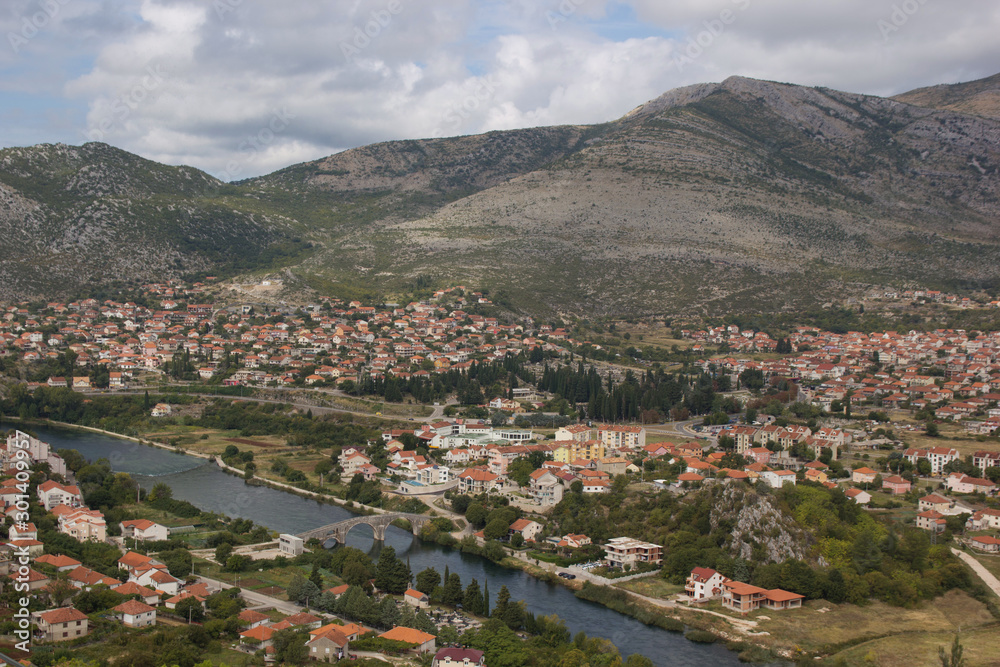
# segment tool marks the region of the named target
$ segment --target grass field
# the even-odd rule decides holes
[[[913,609],[894,607],[877,602],[863,607],[846,604],[837,605],[822,601],[809,601],[802,609],[786,612],[765,610],[749,614],[748,618],[759,621],[758,630],[767,632],[783,645],[799,647],[806,651],[824,653],[836,652],[839,647],[889,635],[919,636],[924,633],[952,633],[962,629],[967,630],[996,622],[985,606],[962,591],[954,590],[934,600],[922,603],[920,607]],[[929,664],[912,660],[909,665]],[[905,639],[899,646],[907,645]]]
[[[676,584],[671,584],[658,575],[651,576],[616,584],[617,587],[649,597],[661,599],[668,599],[679,593],[683,592],[685,586]]]
[[[872,665],[878,667],[894,667],[937,666],[941,664],[937,653],[942,646],[949,653],[954,637],[954,631],[938,632],[911,632],[871,641],[840,652],[817,664],[828,665]],[[995,667],[1000,664],[1000,649],[997,642],[1000,635],[1000,627],[994,626],[963,630],[959,635],[963,649],[964,667]]]

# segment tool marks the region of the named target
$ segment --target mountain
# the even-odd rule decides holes
[[[1000,73],[987,78],[959,84],[945,84],[917,89],[894,97],[891,99],[913,105],[976,115],[994,119],[1000,119]]]
[[[48,145],[0,150],[0,247],[6,249],[0,257],[0,297],[57,295],[142,280],[155,280],[200,272],[231,272],[248,269],[306,252],[308,243],[297,239],[288,221],[245,213],[224,201],[224,192],[233,189],[195,168],[164,166],[101,143],[89,143],[82,146]]]
[[[70,277],[99,262],[116,267],[116,279],[167,271],[264,269],[284,265],[318,289],[340,294],[390,294],[416,284],[464,283],[489,288],[495,301],[524,311],[593,314],[776,312],[818,304],[869,285],[917,285],[946,289],[990,288],[1000,284],[1000,177],[1000,120],[987,113],[997,79],[914,91],[893,99],[736,77],[673,90],[610,123],[495,132],[469,137],[389,142],[355,149],[236,184],[222,185],[195,169],[158,166],[103,145],[16,149],[0,152],[0,237],[23,216],[47,230],[33,248],[18,249],[5,261],[49,263]],[[90,239],[91,228],[130,234],[155,257],[137,267],[120,249],[90,244],[100,259],[76,251],[76,238]],[[28,273],[9,291],[35,290]]]

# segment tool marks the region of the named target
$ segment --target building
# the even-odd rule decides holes
[[[459,475],[459,487],[460,493],[472,495],[488,492],[501,485],[500,476],[488,471],[477,468],[468,468]]]
[[[314,661],[333,662],[339,661],[348,655],[349,643],[349,638],[337,627],[324,626],[317,634],[311,634],[311,638],[306,644],[308,651],[309,659]]]
[[[61,504],[71,507],[76,507],[82,505],[83,501],[83,497],[79,488],[74,485],[63,485],[51,480],[49,480],[37,486],[37,495],[46,511],[51,511],[53,507]]]
[[[959,452],[954,448],[934,447],[928,449],[910,448],[904,451],[904,457],[915,466],[920,459],[924,459],[928,460],[931,466],[931,474],[936,475],[941,475],[946,464],[959,458]]]
[[[658,565],[662,562],[662,545],[648,543],[628,537],[619,537],[609,540],[605,546],[606,560],[610,567],[618,567],[623,568],[628,565],[633,567],[639,563],[647,563]]]
[[[606,444],[599,440],[594,439],[585,441],[575,440],[557,441],[551,444],[556,448],[553,451],[553,460],[558,462],[569,463],[575,460],[584,459],[588,460],[605,458],[606,454]]]
[[[406,603],[418,609],[424,609],[429,607],[429,597],[423,592],[413,589],[409,589],[404,592],[403,598]]]
[[[105,542],[107,538],[107,526],[103,515],[100,511],[83,508],[78,508],[70,512],[59,516],[58,521],[58,530],[80,541],[90,541]]]
[[[946,528],[946,519],[941,513],[932,509],[917,514],[915,521],[916,527],[921,529],[930,531],[936,533],[942,533]]]
[[[723,584],[731,580],[714,570],[709,568],[696,567],[692,571],[685,584],[685,594],[694,602],[705,600],[721,595]]]
[[[987,467],[1000,467],[1000,452],[978,451],[974,453],[972,461],[974,465],[980,469],[981,474],[985,476]]]
[[[597,439],[601,441],[607,447],[614,450],[618,450],[626,448],[633,449],[639,449],[644,447],[646,443],[646,432],[644,428],[639,426],[611,425],[603,424],[598,426],[597,433]]]
[[[125,626],[131,628],[138,628],[145,627],[156,624],[156,608],[137,600],[128,600],[112,609],[117,619]]]
[[[525,542],[533,541],[542,530],[542,525],[537,522],[528,519],[522,518],[512,523],[509,528],[509,535],[512,536],[516,533],[520,534]]]
[[[996,491],[996,485],[992,481],[984,479],[970,477],[961,473],[956,472],[949,475],[944,482],[945,487],[951,489],[953,492],[966,494],[973,493],[983,493],[987,495],[994,495]]]
[[[289,534],[281,534],[279,537],[279,549],[282,554],[294,557],[304,553],[304,540],[297,536]]]
[[[534,502],[542,507],[551,506],[559,503],[563,498],[564,487],[559,478],[550,470],[545,468],[541,468],[532,472],[529,476],[529,491]]]
[[[484,653],[478,650],[462,648],[442,648],[435,655],[432,663],[432,667],[485,667]]]
[[[780,488],[786,484],[795,485],[797,480],[794,472],[789,470],[769,470],[760,472],[760,478],[762,479],[773,488]]]
[[[911,488],[911,483],[907,480],[897,475],[893,475],[883,479],[882,489],[893,495],[900,495],[909,492]]]
[[[868,467],[862,467],[853,470],[851,479],[854,484],[869,484],[874,483],[878,472]]]
[[[88,618],[86,614],[70,607],[64,607],[56,609],[37,612],[32,612],[32,619],[36,626],[36,637],[45,642],[67,641],[88,635]]]
[[[583,424],[571,425],[557,429],[554,438],[556,442],[572,440],[580,442],[584,442],[592,439],[592,432],[591,428]]]
[[[992,509],[985,509],[976,512],[971,516],[967,522],[967,527],[971,530],[977,530],[1000,529],[1000,510]]]
[[[970,539],[970,545],[975,549],[989,553],[1000,553],[1000,539],[990,536],[977,536]]]
[[[146,541],[164,541],[169,539],[169,530],[167,527],[145,519],[138,519],[125,521],[120,523],[121,533],[124,539],[136,539]]]
[[[767,590],[741,582],[729,581],[723,585],[723,606],[740,613],[745,614],[763,607],[773,610],[787,610],[801,607],[805,596],[780,589]]]
[[[414,646],[411,650],[416,653],[430,653],[436,650],[435,643],[436,639],[435,636],[418,630],[402,626],[398,626],[378,636],[382,638],[414,644]]]

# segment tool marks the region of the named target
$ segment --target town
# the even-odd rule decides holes
[[[654,367],[573,333],[573,326],[508,320],[491,313],[489,296],[458,286],[403,305],[374,306],[325,298],[300,307],[218,302],[210,280],[146,285],[135,301],[84,300],[8,306],[0,326],[9,415],[25,423],[7,436],[0,493],[9,519],[2,568],[32,593],[33,639],[53,644],[87,638],[93,617],[73,604],[77,595],[108,589],[123,599],[100,616],[132,629],[182,622],[185,614],[214,618],[213,605],[238,587],[223,555],[187,544],[189,573],[193,554],[220,579],[187,576],[135,546],[138,542],[176,545],[170,526],[143,518],[109,523],[101,508],[88,506],[74,468],[46,442],[25,432],[63,394],[93,406],[116,397],[142,403],[144,413],[125,434],[147,442],[166,441],[178,428],[199,429],[211,409],[258,409],[267,400],[310,420],[359,416],[372,434],[341,445],[315,444],[306,466],[290,467],[294,450],[279,432],[220,440],[210,426],[172,445],[240,476],[377,511],[439,516],[413,533],[583,589],[624,588],[635,602],[693,615],[727,613],[735,632],[749,633],[740,620],[775,611],[804,612],[811,600],[831,599],[829,582],[806,589],[765,575],[744,556],[689,563],[665,521],[630,531],[631,523],[597,522],[595,531],[577,531],[583,514],[566,517],[567,504],[595,512],[605,497],[637,508],[663,495],[674,510],[719,493],[758,497],[816,489],[857,506],[850,520],[860,527],[875,517],[892,531],[918,530],[930,545],[946,545],[937,567],[966,563],[993,594],[998,594],[1000,443],[1000,332],[952,330],[834,333],[800,325],[780,335],[727,325],[677,331],[681,360]],[[359,616],[336,611],[348,577],[317,574],[322,606],[283,589],[278,597],[240,598],[230,650],[272,657],[281,652],[332,661],[353,655],[375,658],[386,648],[434,656],[435,664],[488,664],[487,652],[460,643],[452,627],[483,628],[484,614],[444,603],[442,585],[422,585],[408,573],[405,585],[365,591],[410,612],[378,633]],[[627,421],[599,420],[594,399],[551,380],[556,369],[596,380],[594,392],[639,386]],[[41,519],[75,542],[109,544],[118,551],[115,577],[38,539]],[[323,541],[263,531],[258,542],[273,542],[271,558],[308,559],[323,551]],[[811,557],[844,564],[842,536],[812,546]],[[875,567],[835,575],[873,586]],[[642,583],[651,577],[673,583],[652,596]],[[753,539],[735,530],[727,538],[736,551]],[[478,384],[483,368],[499,369],[491,383]],[[305,650],[288,649],[286,629]],[[676,397],[658,390],[676,381]],[[25,553],[32,567],[17,569]]]

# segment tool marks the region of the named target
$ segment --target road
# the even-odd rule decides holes
[[[951,547],[951,552],[957,556],[973,569],[973,570],[996,595],[1000,597],[1000,581],[981,564],[969,554]]]
[[[664,435],[677,436],[690,439],[701,439],[706,440],[710,443],[714,443],[716,439],[710,432],[693,430],[693,426],[702,422],[702,418],[698,418],[677,422],[667,422],[660,424],[647,424],[645,427],[648,432]]]
[[[285,614],[293,615],[304,611],[305,607],[294,603],[281,600],[245,589],[241,589],[241,595],[248,603],[248,607],[272,607]],[[218,580],[212,579],[202,576],[196,577],[200,582],[204,583],[214,590],[234,588],[234,585]]]

